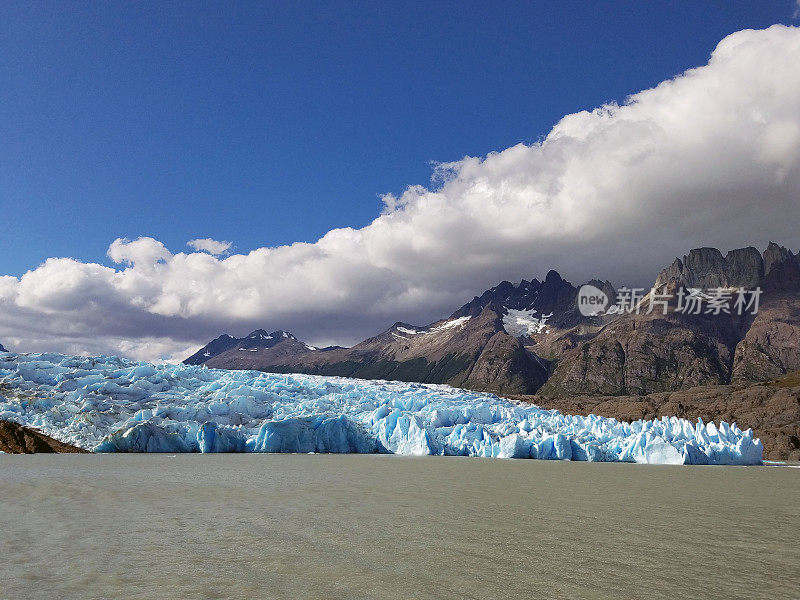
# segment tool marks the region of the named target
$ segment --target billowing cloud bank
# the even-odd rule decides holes
[[[797,27],[773,26],[765,31],[740,31],[721,41],[707,64],[631,97],[622,105],[609,105],[564,117],[541,142],[437,166],[433,188],[412,187],[399,197],[386,196],[384,213],[363,229],[334,229],[314,244],[302,243],[219,257],[228,248],[211,240],[192,240],[196,252],[174,254],[156,239],[115,240],[107,253],[118,269],[55,257],[20,278],[0,276],[0,339],[11,349],[117,353],[147,360],[184,352],[224,330],[238,335],[258,326],[287,329],[314,343],[348,343],[377,331],[397,319],[426,323],[500,280],[540,277],[552,266],[576,282],[595,276],[610,277],[617,283],[645,283],[677,254],[702,244],[724,249],[751,244],[764,247],[769,238],[795,248],[800,246],[797,218],[800,202],[800,31]]]

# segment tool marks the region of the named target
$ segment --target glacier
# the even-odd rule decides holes
[[[390,453],[405,455],[443,455],[560,460],[710,465],[729,464],[750,465],[762,463],[762,446],[751,430],[742,431],[734,424],[693,422],[675,417],[629,423],[593,415],[575,416],[504,399],[492,394],[472,392],[443,385],[361,380],[307,375],[219,370],[184,364],[152,364],[105,356],[83,357],[54,354],[0,353],[0,418],[33,427],[57,439],[96,452],[207,452]]]

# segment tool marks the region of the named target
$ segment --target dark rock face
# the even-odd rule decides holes
[[[768,295],[755,318],[741,341],[736,346],[732,368],[731,381],[737,383],[764,381],[800,370],[800,293],[782,292]]]
[[[625,314],[604,328],[593,338],[562,356],[541,394],[556,397],[578,394],[627,395],[680,390],[702,385],[768,380],[800,369],[800,263],[790,251],[771,243],[763,259],[753,247],[732,251],[725,257],[716,249],[704,248],[691,251],[683,260],[678,259],[657,277],[654,287],[674,292],[679,287],[749,289],[762,288],[758,315],[692,315],[677,313],[673,302],[667,315]]]
[[[682,260],[676,258],[672,265],[658,275],[653,287],[660,288],[672,281],[680,287],[708,289],[720,287],[729,288],[743,287],[747,289],[754,288],[762,282],[764,275],[764,262],[758,250],[752,247],[730,251],[724,258],[720,251],[714,248],[702,248],[691,250]]]
[[[0,352],[7,352],[7,350],[2,346],[4,345],[0,344]]]
[[[784,263],[796,262],[796,257],[788,249],[773,242],[770,242],[763,255],[764,265],[764,271],[765,275],[769,275],[773,268]]]
[[[678,315],[669,314],[658,318],[620,318],[590,341],[569,352],[562,357],[552,375],[540,392],[544,395],[594,394],[609,395],[644,394],[652,392],[680,389],[711,383],[716,384],[726,383],[729,378],[729,367],[733,353],[728,337],[729,332],[716,329],[713,322],[704,322],[700,319],[687,322]]]
[[[462,385],[467,388],[479,391],[490,391],[498,393],[513,393],[519,389],[536,390],[543,384],[547,377],[547,370],[545,365],[523,347],[517,339],[499,330],[488,341],[479,354]]]
[[[53,453],[85,453],[86,451],[71,445],[61,442],[27,427],[8,421],[0,421],[0,451],[12,454]]]
[[[767,292],[773,293],[784,292],[795,292],[800,289],[800,258],[792,255],[789,251],[782,247],[778,247],[772,252],[777,256],[770,263],[769,268],[764,279],[763,286]],[[776,246],[772,243],[769,247]]]

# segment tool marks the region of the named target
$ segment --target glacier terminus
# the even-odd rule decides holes
[[[387,453],[406,455],[442,455],[561,460],[710,465],[727,464],[752,465],[762,463],[762,446],[751,430],[742,431],[734,424],[693,422],[675,417],[627,423],[597,416],[572,416],[499,397],[440,385],[364,380],[294,374],[217,370],[195,365],[133,362],[117,357],[83,357],[54,354],[0,353],[0,419],[33,427],[57,439],[96,452],[204,452]]]

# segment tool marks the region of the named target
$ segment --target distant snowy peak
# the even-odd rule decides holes
[[[211,358],[235,346],[239,340],[228,334],[223,334],[216,338],[210,342],[184,361],[185,364],[198,365],[202,364]]]
[[[451,320],[469,316],[475,317],[488,307],[495,311],[502,319],[502,329],[512,337],[525,338],[553,332],[564,332],[578,325],[588,324],[588,320],[577,310],[577,298],[578,288],[562,278],[555,270],[550,270],[543,281],[535,279],[528,281],[523,279],[518,285],[505,281],[474,298],[451,315]],[[602,290],[612,299],[616,298],[616,293],[611,283],[594,280],[588,282]]]
[[[247,336],[246,339],[257,340],[266,340],[273,339],[273,336],[269,334],[263,329],[258,330],[254,331]]]
[[[260,329],[250,333],[245,339],[251,342],[256,343],[265,347],[270,347],[286,339],[296,340],[297,338],[289,332],[282,330],[278,330],[268,333],[264,329]]]
[[[202,348],[183,362],[195,365],[203,364],[216,357],[230,350],[256,352],[263,349],[269,349],[287,341],[297,342],[297,338],[292,334],[283,330],[277,330],[269,333],[263,329],[259,329],[252,332],[243,338],[237,338],[227,334],[223,334]]]
[[[450,318],[457,318],[465,316],[476,316],[488,305],[494,305],[498,311],[505,309],[511,309],[521,311],[535,310],[540,313],[561,313],[574,309],[577,288],[565,280],[555,271],[550,270],[543,282],[536,279],[529,281],[523,280],[517,285],[504,281],[474,298],[455,312]]]

